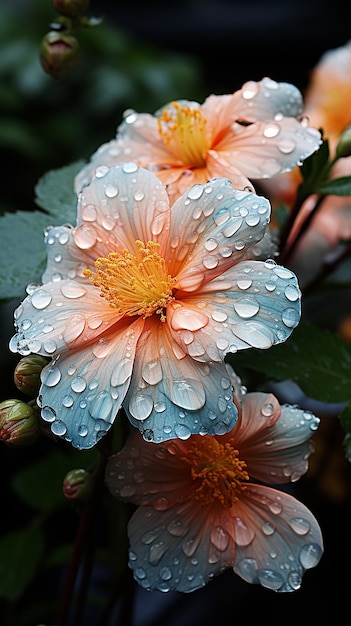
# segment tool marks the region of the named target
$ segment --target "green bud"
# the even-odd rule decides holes
[[[41,42],[40,51],[40,58],[43,69],[54,78],[61,79],[73,68],[77,61],[79,52],[79,45],[76,38],[64,32],[49,31]]]
[[[21,359],[16,366],[14,372],[14,382],[18,390],[33,398],[37,396],[38,394],[41,382],[40,379],[40,374],[44,366],[48,364],[48,359],[39,355],[29,355]]]
[[[26,403],[16,399],[9,399],[0,403],[0,438],[6,445],[18,447],[25,447],[34,443],[39,437],[41,430],[41,426],[39,410],[37,406]]]
[[[336,157],[338,158],[343,157],[347,157],[351,156],[351,126],[348,126],[341,136],[338,143],[336,150]]]
[[[63,494],[67,499],[76,501],[85,502],[91,496],[94,482],[92,474],[84,469],[75,469],[69,471],[66,475],[63,482]]]
[[[60,13],[65,16],[72,18],[78,17],[82,14],[88,9],[91,0],[53,0],[53,4],[55,9]]]

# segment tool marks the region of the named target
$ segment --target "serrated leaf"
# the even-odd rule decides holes
[[[0,262],[2,269],[0,277],[0,299],[22,299],[25,295],[25,288],[30,283],[40,283],[42,274],[46,265],[46,252],[44,244],[44,229],[50,225],[54,226],[69,223],[74,225],[76,221],[77,199],[73,186],[76,173],[81,169],[84,162],[80,161],[65,167],[46,173],[39,181],[35,189],[37,205],[45,211],[20,211],[13,213],[7,213],[0,217],[0,225],[3,243],[0,249]]]
[[[0,596],[10,601],[13,601],[20,597],[36,573],[37,567],[42,555],[44,544],[41,528],[31,527],[27,529],[14,531],[1,537],[0,542]]]
[[[0,274],[0,299],[22,299],[25,295],[25,288],[30,283],[39,283],[46,264],[46,253],[44,245],[44,230],[49,224],[51,220],[47,215],[38,211],[20,211],[16,213],[9,213],[0,217],[0,226],[2,241],[0,248],[0,263],[2,270]]]
[[[316,187],[316,192],[325,195],[351,196],[351,176],[346,176],[338,178],[329,180],[321,184]]]
[[[35,198],[36,204],[47,212],[51,217],[55,217],[54,225],[66,223],[75,225],[76,221],[77,197],[74,191],[74,179],[76,175],[85,164],[84,160],[76,162],[61,168],[47,172],[38,182],[35,188],[36,197]]]
[[[64,455],[60,450],[55,450],[47,457],[18,472],[14,477],[12,482],[14,490],[21,499],[29,506],[38,511],[46,513],[54,512],[64,505],[66,501],[63,495],[62,488],[63,480],[66,473],[71,469],[85,467],[96,459],[96,449],[85,451],[79,451],[73,450]]]
[[[249,349],[241,351],[228,357],[228,361],[235,370],[241,367],[247,368],[264,374],[267,380],[271,379],[277,381],[292,380],[299,385],[306,395],[317,400],[334,403],[348,401],[351,397],[351,349],[341,338],[330,332],[306,323],[300,323],[286,342],[272,347],[268,350]]]
[[[315,180],[324,169],[328,161],[329,157],[329,145],[328,140],[324,140],[319,149],[311,155],[306,159],[304,161],[300,169],[302,175],[304,180],[308,183],[310,179]]]

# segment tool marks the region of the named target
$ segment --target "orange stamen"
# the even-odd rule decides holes
[[[133,254],[124,248],[121,253],[112,251],[107,258],[101,256],[95,261],[96,272],[86,268],[83,273],[91,282],[101,290],[101,294],[118,313],[130,316],[139,315],[145,318],[157,313],[162,321],[166,321],[165,310],[167,306],[173,299],[172,288],[176,280],[168,274],[165,261],[158,253],[159,244],[150,241],[145,245],[142,241],[136,240],[137,253]]]

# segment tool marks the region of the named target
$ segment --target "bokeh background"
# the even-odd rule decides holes
[[[232,93],[247,80],[260,80],[265,75],[279,81],[295,83],[303,92],[314,66],[325,51],[346,44],[351,37],[351,4],[340,0],[329,2],[298,0],[293,2],[268,0],[179,0],[171,4],[160,0],[123,2],[91,0],[88,15],[105,18],[100,26],[80,29],[77,35],[81,49],[79,62],[64,80],[58,81],[45,74],[39,62],[40,41],[57,17],[50,0],[0,0],[0,150],[1,176],[0,213],[36,209],[34,188],[39,178],[47,171],[90,156],[100,144],[113,137],[125,109],[152,112],[170,100],[184,98],[202,101],[211,93]],[[130,577],[125,580],[125,591],[134,603],[132,626],[205,626],[216,623],[236,624],[238,620],[265,621],[341,620],[348,606],[350,547],[350,466],[341,453],[343,434],[335,417],[335,407],[315,405],[290,387],[288,400],[319,411],[323,419],[309,473],[294,488],[294,493],[314,512],[322,527],[325,540],[325,554],[317,569],[306,573],[301,591],[283,596],[242,582],[231,572],[222,575],[205,588],[190,595],[147,593],[136,587]],[[18,599],[0,598],[0,626],[37,626],[39,620],[53,626],[55,617],[53,606],[62,592],[63,568],[50,565],[34,574],[33,581]],[[31,523],[34,515],[31,507],[19,498],[13,483],[17,473],[53,452],[52,443],[39,441],[29,449],[13,450],[0,443],[1,491],[1,531],[5,533]],[[19,302],[5,300],[0,304],[0,400],[19,396],[13,382],[13,369],[18,359],[8,351],[8,342],[13,332],[12,312]],[[108,570],[95,570],[90,594],[96,599],[82,621],[85,626],[127,626],[121,604],[115,597],[109,619],[101,613],[99,604],[109,586]],[[46,533],[51,542],[73,542],[77,524],[77,513],[65,502],[46,525]],[[103,545],[106,536],[105,519],[102,515],[96,540]],[[8,573],[0,567],[0,577]]]

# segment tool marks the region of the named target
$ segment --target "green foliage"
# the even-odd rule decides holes
[[[44,546],[43,533],[40,528],[34,526],[21,530],[16,530],[6,534],[0,538],[0,596],[9,600],[14,600],[21,596],[35,574],[42,555]]]
[[[244,350],[229,356],[228,360],[236,371],[247,369],[262,373],[266,380],[273,380],[278,381],[291,380],[300,386],[306,395],[318,400],[329,403],[345,402],[351,398],[351,348],[339,337],[335,334],[308,323],[300,323],[286,342],[272,347],[266,351],[256,349]]]
[[[316,188],[316,192],[326,195],[351,196],[351,176],[345,176],[336,179],[328,180],[323,183],[319,184]]]
[[[75,224],[76,220],[77,197],[74,192],[73,184],[75,175],[83,165],[83,160],[54,171],[47,172],[39,181],[35,189],[36,193],[36,204],[46,212],[32,211],[18,211],[14,213],[8,213],[0,217],[0,226],[5,245],[0,247],[0,264],[3,271],[0,275],[0,300],[23,298],[25,294],[25,288],[30,283],[39,283],[46,264],[46,250],[44,244],[44,230],[50,225],[54,226],[66,223]],[[18,257],[19,249],[21,253],[21,263]]]
[[[70,469],[78,467],[84,468],[96,458],[97,453],[95,449],[79,452],[75,450],[69,450],[65,453],[58,449],[53,451],[47,456],[16,473],[12,482],[14,490],[22,501],[35,510],[44,513],[51,513],[63,506],[65,499],[62,492],[62,487],[64,476]]]

